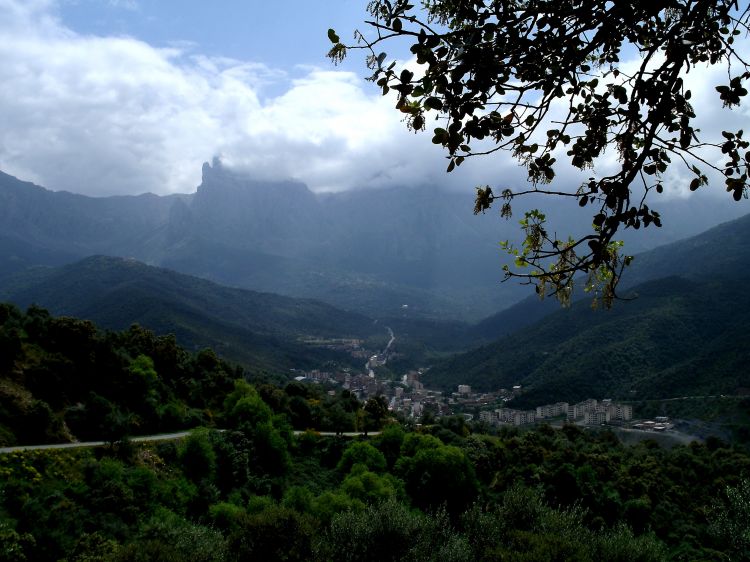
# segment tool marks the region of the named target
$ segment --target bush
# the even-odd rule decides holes
[[[189,560],[193,562],[222,562],[228,559],[226,541],[217,530],[193,523],[168,510],[161,508],[147,521],[134,541],[118,551],[113,560],[140,562]]]
[[[201,428],[191,432],[183,441],[180,446],[178,452],[178,456],[186,475],[194,482],[198,482],[204,479],[212,479],[216,471],[216,455],[211,444],[208,430]]]
[[[386,460],[384,455],[369,443],[361,441],[352,443],[344,452],[337,466],[337,470],[344,474],[348,473],[355,464],[360,464],[365,466],[370,470],[374,472],[384,472],[386,468]]]
[[[309,561],[312,555],[311,544],[313,529],[311,522],[304,516],[291,509],[281,506],[272,505],[259,513],[243,515],[239,518],[236,529],[228,536],[229,550],[237,560],[259,560],[271,562],[279,560],[290,561]]]
[[[320,559],[347,562],[428,561],[455,562],[472,560],[469,544],[451,528],[447,515],[440,510],[432,516],[409,510],[405,505],[393,500],[372,505],[362,511],[350,511],[334,516],[329,529],[322,537],[317,546],[317,553]]]

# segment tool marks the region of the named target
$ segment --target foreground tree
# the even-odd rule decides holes
[[[385,94],[397,92],[396,108],[404,114],[408,126],[415,131],[425,130],[427,117],[434,114],[441,124],[433,130],[432,141],[448,150],[448,173],[470,157],[508,151],[527,168],[531,189],[478,187],[475,213],[484,212],[498,200],[502,203],[501,216],[510,217],[515,198],[531,193],[554,195],[576,199],[580,207],[593,206],[592,232],[577,239],[560,240],[546,228],[546,217],[538,211],[527,212],[521,223],[526,238],[520,247],[507,246],[515,258],[516,269],[505,268],[506,277],[518,277],[535,286],[539,295],[554,294],[565,304],[570,298],[575,275],[586,274],[586,289],[607,305],[612,303],[623,268],[631,261],[614,237],[620,228],[661,227],[660,215],[645,202],[652,191],[662,193],[665,174],[673,160],[687,167],[691,191],[707,184],[711,173],[722,174],[728,192],[737,200],[747,196],[750,153],[742,130],[723,132],[721,138],[703,140],[694,126],[696,115],[684,77],[719,64],[726,69],[726,82],[715,87],[724,108],[737,106],[745,95],[750,68],[736,42],[747,34],[750,8],[734,0],[570,0],[423,0],[418,8],[408,0],[372,0],[368,6],[372,38],[355,31],[355,45],[345,45],[333,29],[328,32],[333,45],[328,57],[339,63],[350,49],[365,49],[372,78]],[[593,176],[572,188],[546,188],[555,177],[558,158],[566,158],[574,168],[591,170]],[[418,72],[396,68],[381,46],[406,38],[420,67]],[[614,170],[598,176],[592,170],[607,148],[617,150],[618,163]],[[621,58],[637,56],[637,65],[621,65]]]

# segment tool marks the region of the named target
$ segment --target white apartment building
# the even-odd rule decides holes
[[[596,399],[590,399],[568,407],[568,419],[573,420],[582,418],[586,412],[596,411],[598,403]]]
[[[515,425],[522,425],[536,422],[536,414],[535,410],[530,410],[524,411],[507,408],[496,409],[495,411],[497,415],[497,421],[504,423],[511,423]]]
[[[489,410],[484,410],[479,412],[479,419],[484,422],[491,424],[495,424],[498,420],[498,417],[495,411]]]
[[[564,415],[568,413],[569,404],[566,402],[557,402],[559,403],[545,405],[536,407],[536,418],[539,419],[550,418]]]
[[[631,420],[633,415],[633,410],[632,405],[621,404],[612,402],[609,398],[598,402],[592,398],[583,402],[568,407],[568,420],[578,420],[583,419],[583,424],[596,424],[607,423],[611,421],[617,421],[621,422]]]
[[[589,425],[597,425],[609,422],[611,418],[609,409],[605,409],[601,411],[588,411],[584,413],[584,424]]]

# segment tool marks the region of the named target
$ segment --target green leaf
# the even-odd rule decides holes
[[[340,42],[340,38],[339,37],[333,29],[329,28],[327,34],[328,32],[328,37],[331,42],[335,44]]]
[[[435,97],[428,97],[424,102],[424,107],[428,109],[441,110],[443,106],[442,102],[439,98]]]

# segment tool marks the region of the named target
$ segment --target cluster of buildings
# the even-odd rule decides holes
[[[609,399],[605,399],[599,402],[594,399],[590,399],[568,407],[568,419],[571,421],[582,421],[584,425],[597,425],[615,422],[623,422],[632,420],[633,414],[633,410],[631,405],[615,403]]]
[[[383,356],[372,355],[362,348],[362,341],[355,339],[318,339],[306,341],[309,345],[320,346],[347,352],[353,356],[367,358],[365,373],[355,374],[349,369],[333,372],[314,370],[297,372],[296,380],[317,383],[333,383],[351,391],[362,401],[374,396],[383,396],[387,401],[392,412],[399,412],[408,417],[419,418],[429,411],[436,416],[450,415],[456,411],[479,410],[479,419],[492,425],[508,424],[518,426],[536,423],[541,420],[558,418],[585,425],[597,425],[632,421],[633,410],[631,405],[616,403],[609,399],[600,400],[591,399],[575,404],[560,402],[538,406],[534,409],[522,410],[505,407],[506,403],[522,390],[518,385],[511,390],[502,389],[493,393],[474,393],[469,385],[462,384],[450,395],[426,389],[420,379],[423,369],[409,371],[400,381],[379,380],[375,377],[374,368],[386,362],[394,338],[391,334],[391,341]],[[667,428],[666,420],[657,420],[653,422],[645,422],[638,428],[659,431]]]
[[[465,412],[467,410],[481,410],[490,407],[494,404],[503,404],[514,396],[515,392],[510,392],[506,389],[501,389],[495,392],[481,393],[477,393],[473,392],[471,386],[462,384],[457,386],[457,392],[453,392],[446,402],[450,405]]]
[[[353,374],[350,368],[346,368],[335,372],[320,371],[316,369],[307,371],[295,369],[291,370],[298,375],[294,377],[295,381],[317,384],[327,383],[341,385],[341,388],[349,390],[356,394],[360,399],[364,399],[384,393],[387,388],[386,384],[366,374]]]
[[[540,420],[564,417],[569,421],[586,425],[599,425],[605,423],[621,423],[631,420],[633,412],[631,405],[615,403],[608,399],[598,401],[593,398],[570,406],[566,401],[543,405],[530,410],[520,410],[509,408],[500,408],[493,410],[485,410],[480,412],[479,419],[492,425],[511,424],[516,426],[534,423]]]
[[[441,392],[426,389],[420,380],[420,376],[424,370],[410,371],[402,377],[400,384],[393,386],[392,391],[387,397],[389,404],[389,411],[400,412],[407,417],[420,418],[427,410],[438,416],[452,414],[450,407],[445,403]]]
[[[359,400],[364,401],[371,397],[382,396],[386,399],[392,412],[402,412],[406,417],[419,418],[428,410],[437,416],[451,415],[453,412],[440,391],[427,390],[419,379],[423,371],[411,371],[399,381],[380,380],[368,373],[353,373],[349,368],[335,372],[331,372],[316,370],[305,371],[301,370],[294,370],[296,381],[317,384],[335,384],[355,394]]]

